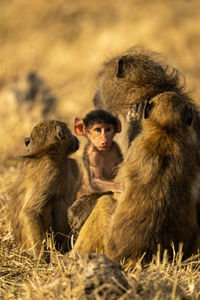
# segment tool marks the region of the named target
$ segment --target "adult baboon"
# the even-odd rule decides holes
[[[56,104],[56,98],[54,94],[53,96],[52,90],[48,87],[46,83],[37,73],[37,72],[32,71],[34,72],[29,72],[23,76],[22,76],[14,81],[11,86],[10,91],[19,104],[20,107],[22,103],[27,103],[29,109],[32,109],[35,105],[39,103],[41,107],[41,110],[42,116],[45,120],[51,113],[51,116],[54,110],[55,112]]]
[[[66,251],[67,245],[67,236],[70,232],[67,217],[67,210],[74,200],[76,190],[79,180],[79,169],[75,160],[67,157],[78,149],[79,145],[77,138],[73,136],[65,123],[59,121],[47,120],[38,124],[33,128],[30,138],[25,138],[25,143],[28,149],[28,153],[22,157],[22,161],[20,165],[20,175],[11,191],[9,206],[9,217],[13,234],[17,243],[24,248],[31,249],[36,260],[42,250],[42,243],[45,238],[47,233],[53,232],[56,245],[59,250]]]
[[[121,147],[123,154],[125,155],[130,144],[136,135],[140,132],[141,128],[140,124],[144,105],[144,102],[151,99],[158,94],[170,91],[174,92],[182,98],[186,103],[190,103],[191,99],[184,90],[184,82],[178,71],[163,62],[159,54],[142,48],[142,47],[135,46],[126,52],[111,59],[105,63],[99,74],[98,87],[93,100],[95,108],[106,110],[114,114],[120,113],[119,117],[122,123],[122,132],[115,138]],[[138,114],[136,119],[131,118],[131,110],[138,110]],[[198,133],[199,132],[199,126],[197,126]]]
[[[120,194],[108,195],[100,198],[96,206],[81,230],[73,251],[82,254],[86,252],[103,252],[111,259],[118,262],[124,258],[133,265],[145,253],[144,262],[149,262],[160,243],[161,252],[167,248],[169,257],[173,254],[171,245],[172,241],[177,252],[180,243],[183,243],[184,259],[197,251],[200,231],[197,218],[197,205],[200,189],[200,170],[196,163],[198,154],[197,143],[198,138],[193,129],[192,123],[194,111],[179,95],[173,92],[167,92],[158,95],[145,104],[142,122],[142,131],[132,142],[124,161],[121,165],[116,180],[125,182],[125,190]]]

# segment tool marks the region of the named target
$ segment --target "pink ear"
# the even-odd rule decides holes
[[[75,118],[74,123],[74,131],[77,136],[81,136],[85,134],[85,126],[83,120],[79,118]]]
[[[121,126],[122,128],[121,123],[121,122],[119,118],[118,119],[118,115],[116,115],[117,124],[116,133],[120,133],[121,131]]]

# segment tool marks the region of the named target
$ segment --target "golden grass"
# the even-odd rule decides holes
[[[64,261],[62,256],[50,246],[51,258],[51,262],[48,264],[40,261],[36,262],[31,259],[26,252],[21,252],[14,246],[12,238],[8,234],[1,238],[0,255],[0,299],[94,299],[111,299],[109,298],[92,298],[95,294],[95,288],[91,297],[87,296],[85,289],[88,285],[83,285],[91,279],[91,269],[89,268],[89,275],[85,274],[83,268],[78,269],[79,261],[74,261],[69,259]],[[194,257],[182,263],[181,258],[177,253],[173,262],[169,263],[165,258],[162,262],[158,255],[148,267],[142,269],[139,264],[136,269],[125,273],[124,276],[129,285],[129,288],[122,288],[120,292],[117,291],[121,296],[113,299],[199,299],[200,295],[200,257]],[[106,283],[109,290],[115,291],[118,280],[112,277],[117,283],[111,285],[111,277],[107,276],[106,281],[96,288],[103,288]],[[74,280],[74,276],[78,277],[78,286],[73,291]],[[94,285],[99,280],[94,278]]]
[[[7,190],[16,173],[16,157],[24,152],[23,138],[29,134],[32,128],[41,118],[41,109],[39,103],[30,111],[26,104],[20,105],[13,98],[10,92],[10,86],[14,79],[22,76],[27,72],[34,70],[45,80],[57,97],[56,118],[66,121],[72,129],[74,116],[83,117],[89,110],[93,108],[91,100],[97,84],[97,74],[102,63],[109,58],[136,44],[146,47],[164,54],[171,65],[175,66],[185,75],[188,89],[192,91],[195,100],[199,102],[199,87],[198,83],[200,74],[199,60],[200,46],[200,0],[182,0],[175,1],[149,0],[145,1],[133,0],[104,0],[100,1],[82,0],[68,1],[70,0],[42,1],[10,0],[12,1],[0,1],[0,139],[0,276],[0,299],[71,299],[69,291],[69,279],[66,275],[71,272],[70,263],[64,263],[62,256],[51,248],[52,260],[49,265],[41,262],[33,262],[26,252],[20,252],[13,242],[12,238],[9,234],[9,226],[6,218]],[[157,259],[145,269],[138,268],[128,273],[127,280],[132,287],[123,294],[120,299],[200,299],[200,260],[192,258],[189,262],[172,261],[172,263],[162,262]],[[75,156],[80,157],[82,146]]]

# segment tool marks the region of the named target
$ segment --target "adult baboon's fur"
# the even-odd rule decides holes
[[[68,221],[71,228],[74,239],[75,240],[76,240],[81,229],[83,225],[91,213],[97,203],[98,198],[105,194],[113,194],[111,193],[96,193],[89,195],[85,196],[80,199],[75,200],[68,210]]]
[[[29,152],[22,157],[22,161],[20,165],[20,175],[11,191],[9,206],[9,217],[13,234],[17,243],[24,248],[33,250],[34,258],[38,258],[42,249],[42,243],[45,238],[47,233],[53,232],[56,245],[60,250],[66,251],[67,245],[67,236],[70,232],[67,217],[67,209],[72,203],[75,197],[76,188],[79,181],[79,169],[76,161],[67,156],[79,149],[77,137],[73,136],[65,123],[58,121],[51,120],[41,122],[34,127],[29,138],[30,143],[25,139],[28,146]]]
[[[198,151],[197,135],[195,135],[192,124],[193,114],[192,106],[188,105],[177,93],[167,92],[158,95],[145,104],[141,133],[133,140],[124,161],[121,165],[116,180],[125,182],[125,190],[120,194],[115,193],[113,197],[109,195],[101,197],[90,216],[83,226],[74,248],[74,252],[82,254],[86,252],[103,252],[111,259],[118,262],[124,258],[130,261],[133,265],[145,253],[144,262],[148,262],[156,252],[159,243],[162,252],[167,248],[169,257],[173,254],[171,245],[172,241],[177,252],[180,243],[183,243],[184,259],[197,251],[199,243],[199,237],[200,231],[197,218],[197,205],[200,189],[200,170],[196,163]]]
[[[56,98],[51,89],[41,77],[35,72],[29,72],[15,79],[8,87],[7,92],[16,102],[17,105],[17,102],[20,108],[24,103],[30,111],[34,106],[38,105],[41,109],[41,118],[46,119],[54,113],[56,108]]]
[[[170,91],[174,92],[178,95],[188,104],[192,101],[184,89],[184,80],[178,71],[165,63],[159,54],[142,48],[142,47],[135,46],[126,52],[111,59],[105,63],[99,74],[98,87],[93,100],[95,107],[103,109],[115,114],[119,114],[123,130],[116,138],[117,141],[121,147],[123,154],[125,154],[131,142],[141,129],[141,120],[143,108],[145,100],[149,100],[158,94]],[[132,119],[129,113],[133,109],[138,111],[137,119]],[[200,134],[199,126],[200,122],[198,122],[197,130]]]

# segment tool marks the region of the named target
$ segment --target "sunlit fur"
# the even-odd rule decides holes
[[[167,248],[169,257],[172,257],[172,241],[177,251],[180,243],[183,243],[184,258],[196,252],[199,245],[199,229],[196,204],[199,198],[200,186],[200,171],[197,165],[198,149],[198,140],[191,123],[191,109],[177,94],[170,92],[158,95],[150,101],[151,108],[149,112],[148,118],[142,120],[142,130],[132,143],[123,163],[121,165],[116,180],[125,181],[125,190],[120,194],[115,193],[114,197],[110,196],[104,196],[99,199],[95,208],[83,227],[74,248],[74,253],[96,252],[103,252],[110,258],[118,262],[125,258],[133,265],[145,254],[143,262],[148,262],[156,252],[159,243],[162,251]]]
[[[34,259],[38,258],[42,249],[42,242],[46,237],[46,233],[50,233],[54,232],[54,237],[57,247],[62,250],[67,250],[67,236],[70,232],[67,217],[67,210],[74,200],[76,190],[79,179],[79,170],[76,161],[67,156],[78,149],[78,142],[67,127],[65,123],[52,120],[50,121],[44,121],[36,125],[33,129],[30,138],[29,152],[23,156],[19,168],[19,177],[11,190],[8,217],[10,221],[12,232],[18,245],[24,248],[33,250]]]
[[[119,114],[123,129],[121,133],[116,136],[116,140],[119,144],[124,155],[126,154],[130,143],[141,130],[142,109],[145,101],[150,100],[158,94],[166,92],[174,92],[181,97],[185,103],[193,102],[185,90],[183,77],[177,70],[166,63],[160,54],[138,46],[135,46],[121,54],[107,61],[103,66],[99,74],[98,87],[93,100],[95,107],[107,110],[114,114]],[[133,119],[127,122],[127,114],[129,110],[136,107],[138,111],[137,121]],[[200,137],[200,120],[198,116],[198,120],[194,120],[194,125]]]

